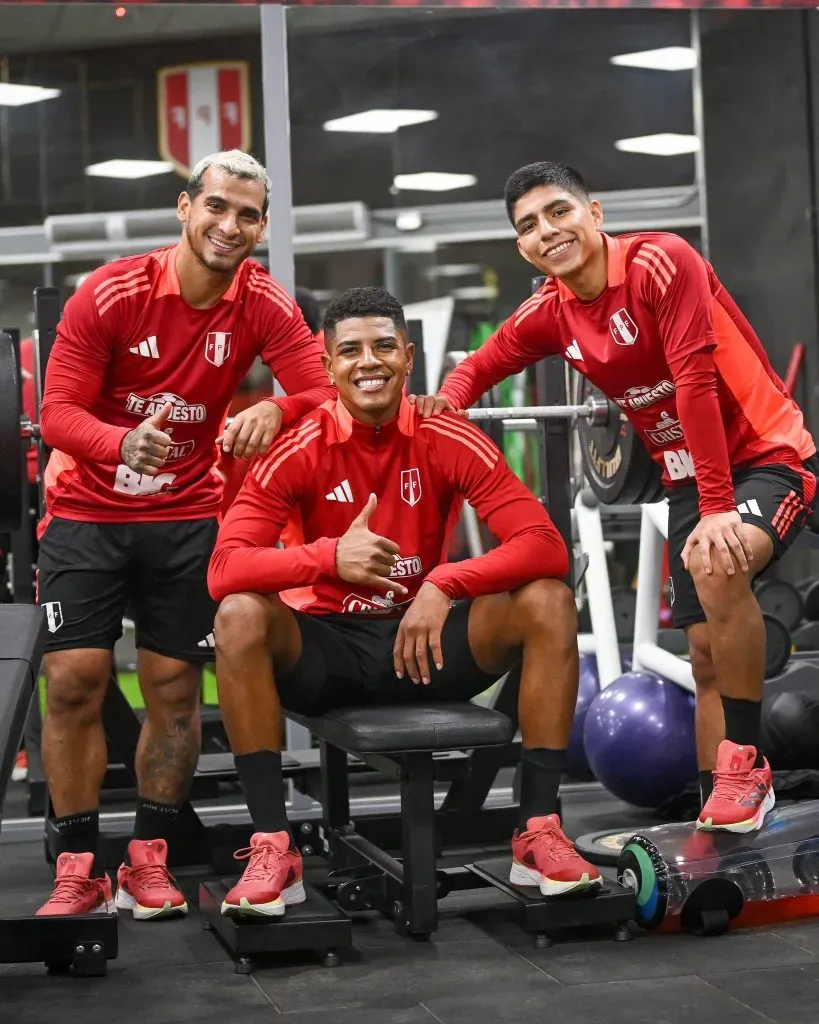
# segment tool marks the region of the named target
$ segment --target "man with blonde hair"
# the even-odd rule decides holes
[[[319,348],[292,296],[252,257],[266,230],[270,183],[266,170],[248,153],[231,151],[210,155],[196,164],[177,204],[182,236],[176,245],[115,261],[93,272],[67,302],[47,368],[41,417],[42,438],[52,451],[44,481],[46,514],[39,528],[38,592],[50,629],[45,659],[48,693],[42,744],[58,846],[56,886],[40,914],[81,914],[119,907],[142,919],[187,912],[187,903],[167,870],[167,847],[196,766],[200,745],[199,700],[202,664],[213,659],[214,605],[205,580],[217,529],[222,485],[214,464],[219,446],[236,458],[265,453],[280,429],[285,411],[296,417],[313,407],[315,399],[266,399],[241,412],[225,431],[225,413],[240,381],[259,355],[288,394],[328,384]],[[146,712],[136,756],[138,795],[133,835],[118,874],[116,900],[98,853],[100,789],[108,761],[101,707],[126,609],[135,624],[139,676]]]

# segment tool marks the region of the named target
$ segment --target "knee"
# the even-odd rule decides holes
[[[514,595],[515,616],[525,636],[546,634],[552,643],[570,646],[577,645],[577,613],[574,595],[569,587],[560,580],[550,579],[540,579],[521,587]]]
[[[706,640],[689,640],[689,657],[693,675],[698,688],[705,689],[713,689],[716,685],[716,675],[710,645]]]
[[[698,549],[693,549],[689,561],[689,571],[695,586],[699,600],[711,618],[719,618],[721,610],[728,609],[738,596],[738,588],[745,588],[750,593],[750,576],[737,568],[734,574],[730,576],[725,570],[716,552],[712,550],[711,559],[712,572],[707,574]]]
[[[269,646],[272,621],[271,604],[267,599],[255,594],[243,593],[229,596],[222,601],[216,615],[214,631],[217,655],[228,656],[262,646]]]
[[[54,716],[69,716],[81,719],[94,719],[99,717],[109,674],[91,661],[74,657],[74,651],[49,655],[46,660],[45,672],[46,678],[46,706],[48,714]]]

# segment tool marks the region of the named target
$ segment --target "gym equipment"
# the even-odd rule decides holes
[[[438,901],[451,892],[496,886],[518,901],[526,927],[537,933],[539,946],[548,944],[547,933],[569,927],[618,925],[617,938],[630,937],[625,923],[634,911],[634,896],[615,884],[575,898],[543,899],[537,889],[526,892],[508,884],[510,859],[438,869],[436,865],[434,782],[442,777],[452,780],[465,777],[463,760],[457,756],[436,760],[436,755],[508,747],[516,728],[514,721],[498,711],[468,703],[343,708],[315,718],[291,716],[320,740],[322,806],[325,820],[320,833],[321,847],[331,867],[328,879],[317,887],[348,914],[374,908],[393,920],[399,932],[419,938],[429,937],[438,927]],[[361,834],[351,818],[346,762],[349,753],[399,781],[403,827],[400,860]],[[200,888],[200,906],[209,924],[238,960],[238,968],[247,973],[252,966],[244,938],[248,926],[221,918],[219,908],[227,883],[204,883]],[[283,947],[278,933],[301,925],[300,915],[289,910],[285,918],[266,929],[251,926],[255,950]],[[276,945],[264,948],[265,932]]]
[[[819,580],[810,579],[802,582],[799,586],[799,590],[802,598],[804,611],[804,616],[808,621],[813,622],[819,621]]]
[[[625,415],[597,389],[584,379],[581,391],[582,402],[597,405],[602,402],[609,407],[609,415],[604,419],[578,419],[578,430],[585,474],[590,487],[599,500],[605,504],[633,504],[658,501],[663,493],[660,467],[655,463]]]
[[[614,613],[617,638],[620,643],[633,642],[637,599],[636,591],[632,587],[622,586],[611,587],[611,597]]]
[[[624,845],[617,868],[619,882],[634,892],[637,902],[637,923],[648,930],[672,931],[685,930],[708,936],[724,932],[733,922],[736,927],[765,925],[819,915],[819,807],[814,800],[772,810],[760,831],[744,834],[699,831],[690,823],[658,826],[639,831]]]
[[[571,735],[568,743],[566,773],[571,777],[581,777],[589,774],[590,768],[585,752],[583,733],[587,713],[600,688],[596,659],[592,654],[580,654],[579,687]]]
[[[796,587],[784,580],[769,579],[760,581],[753,589],[762,611],[780,620],[789,631],[796,629],[803,617],[804,610],[802,597]]]
[[[763,698],[761,716],[760,747],[764,752],[774,770],[819,769],[819,692],[790,692],[786,691],[767,695]]]
[[[557,419],[574,420],[585,420],[593,426],[607,426],[611,415],[609,403],[597,395],[591,395],[581,405],[561,405],[521,406],[497,408],[470,408],[467,413],[469,419],[475,421],[499,421],[510,422],[514,425],[526,429],[526,421]]]
[[[0,963],[44,963],[51,972],[73,970],[74,976],[101,976],[106,974],[108,960],[116,958],[118,950],[117,916],[104,913],[69,917],[45,917],[25,916],[0,919]],[[0,608],[0,808],[3,802],[34,694],[38,670],[45,644],[46,624],[42,610],[31,605],[2,604]]]
[[[694,724],[694,701],[693,696],[669,680],[641,671],[632,671],[602,689],[587,712],[584,730],[584,746],[590,767],[598,781],[615,796],[636,806],[654,808],[677,795],[697,776]]]
[[[24,449],[21,443],[22,430],[21,423],[21,391],[18,355],[12,337],[3,331],[0,335],[0,479],[2,483],[0,490],[0,533],[19,529],[22,518],[24,494]]]
[[[819,651],[819,622],[813,621],[805,621],[793,631],[791,638],[793,650],[799,652],[814,652]]]
[[[790,659],[792,651],[792,641],[790,633],[786,625],[776,617],[763,611],[763,616],[766,638],[766,657],[765,678],[769,679],[778,676],[784,670]]]

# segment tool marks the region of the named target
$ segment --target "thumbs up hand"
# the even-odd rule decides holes
[[[370,531],[368,523],[377,506],[376,494],[370,494],[366,504],[338,542],[336,550],[336,566],[339,577],[349,582],[363,584],[374,589],[386,592],[391,590],[402,597],[409,591],[395,580],[388,577],[399,556],[399,548],[394,542]]]
[[[172,437],[164,429],[174,406],[168,402],[157,412],[125,436],[122,442],[120,451],[124,464],[136,472],[149,476],[156,476],[164,466],[173,441]]]

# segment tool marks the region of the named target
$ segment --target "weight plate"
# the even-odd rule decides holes
[[[803,601],[805,619],[814,622],[819,621],[819,580],[809,580],[800,585],[801,594]]]
[[[766,661],[765,678],[770,679],[782,673],[791,657],[792,649],[792,640],[789,630],[780,620],[770,614],[762,613],[766,632]]]
[[[669,910],[682,901],[685,895],[685,883],[677,870],[665,862],[656,847],[645,836],[633,835],[623,849],[617,865],[618,880],[620,884],[632,890],[636,897],[636,923],[647,930],[658,928],[663,922]]]
[[[636,831],[632,830],[618,832],[606,831],[590,833],[579,837],[575,843],[578,852],[591,863],[603,866],[616,866],[624,846],[634,835]]]
[[[760,582],[755,589],[757,599],[763,612],[771,615],[780,620],[789,631],[795,630],[801,622],[803,615],[803,602],[802,597],[796,587],[786,581],[771,579]]]
[[[0,332],[0,532],[14,532],[21,527],[23,516],[24,488],[24,447],[21,437],[21,384],[13,342],[8,334]]]
[[[582,418],[578,419],[577,426],[584,469],[590,488],[603,504],[630,504],[658,500],[662,495],[661,468],[654,462],[625,416],[614,403],[609,402],[609,418],[605,425],[593,426]],[[581,404],[591,397],[606,401],[605,396],[588,381],[584,379],[579,400]]]

